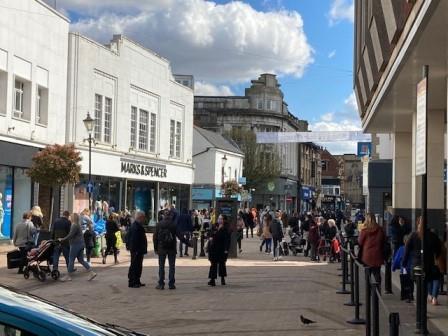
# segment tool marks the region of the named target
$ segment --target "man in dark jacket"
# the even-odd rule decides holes
[[[128,274],[129,286],[131,288],[138,288],[146,285],[140,282],[142,271],[142,267],[144,255],[147,254],[147,240],[145,231],[143,227],[145,220],[145,213],[141,211],[138,211],[135,216],[135,220],[130,229],[128,233],[127,242],[127,249],[130,250],[131,256],[131,261]]]
[[[186,208],[182,209],[182,214],[178,217],[177,222],[177,229],[179,237],[179,256],[182,257],[183,255],[183,245],[185,245],[185,256],[189,256],[188,253],[188,245],[191,235],[193,231],[193,224],[192,219],[188,212]]]
[[[273,252],[274,256],[273,260],[276,261],[280,260],[279,259],[279,247],[280,243],[284,237],[282,227],[282,223],[281,219],[282,215],[279,209],[276,213],[276,218],[274,218],[271,224],[271,230],[274,248]]]
[[[63,213],[62,217],[56,220],[53,224],[51,230],[51,234],[52,240],[57,240],[65,237],[69,234],[71,226],[70,215],[69,211],[65,210]],[[57,244],[54,249],[53,260],[53,270],[58,270],[58,267],[60,255],[62,251],[68,269],[70,245],[68,241],[62,241],[59,247]]]
[[[156,225],[155,231],[153,237],[154,248],[155,252],[159,257],[159,282],[155,289],[163,290],[165,285],[165,261],[168,256],[169,270],[169,289],[176,289],[175,284],[175,271],[176,249],[176,235],[177,229],[174,221],[175,213],[171,210],[165,210],[162,216],[162,220]]]

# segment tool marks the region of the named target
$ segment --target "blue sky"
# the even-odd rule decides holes
[[[58,0],[59,5],[72,19],[72,30],[79,31],[103,43],[108,42],[114,33],[122,33],[169,59],[175,72],[195,75],[197,95],[242,95],[252,79],[264,72],[277,72],[290,111],[301,119],[309,120],[311,130],[350,130],[359,129],[359,121],[352,89],[353,35],[353,0],[247,0],[241,1],[219,0],[105,0],[93,2],[89,0]],[[354,152],[354,143],[327,145],[335,153]]]

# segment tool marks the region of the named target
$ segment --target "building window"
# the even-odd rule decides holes
[[[35,120],[36,124],[45,125],[47,125],[48,115],[48,89],[47,89],[43,87],[37,86],[36,95],[36,116],[35,114],[36,119]]]
[[[175,145],[175,122],[174,120],[170,120],[170,156],[173,157],[174,157]]]
[[[140,109],[139,130],[139,150],[147,151],[148,145],[148,112],[144,110]]]
[[[137,108],[133,106],[131,108],[131,119],[130,138],[130,147],[134,149],[136,148],[137,134]]]
[[[321,163],[322,171],[327,171],[328,167],[327,166],[327,162],[326,160],[322,160]]]
[[[24,88],[25,84],[21,81],[16,79],[15,81],[14,108],[14,114],[13,112],[14,117],[18,118],[22,118],[24,114]]]
[[[110,143],[111,141],[111,137],[112,117],[112,99],[107,97],[105,97],[105,101],[104,120],[104,142],[106,143]]]
[[[182,126],[181,122],[176,122],[176,151],[175,156],[176,158],[180,158],[181,156],[181,142],[182,130]]]
[[[156,114],[152,113],[151,114],[150,133],[150,149],[149,147],[150,152],[154,153],[155,152],[156,144]]]
[[[257,103],[257,109],[258,109],[262,110],[263,108],[263,101],[262,100],[258,100]]]
[[[270,100],[268,100],[266,101],[267,105],[266,103],[267,107],[266,106],[267,110],[271,110],[272,107],[271,104],[272,101]]]
[[[42,101],[41,100],[41,93],[42,93],[40,88],[38,86],[36,93],[36,122],[38,125],[41,121],[41,110],[42,112],[41,105]]]
[[[95,117],[94,136],[95,140],[100,141],[101,141],[101,137],[102,133],[101,134],[102,126],[102,96],[98,94],[95,94]]]

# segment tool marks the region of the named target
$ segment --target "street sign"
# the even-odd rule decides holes
[[[238,183],[242,185],[246,185],[247,181],[246,177],[240,177]]]
[[[370,142],[358,142],[357,145],[357,156],[361,158],[365,156],[371,156],[371,149],[372,143]]]
[[[416,175],[419,176],[426,174],[426,130],[427,96],[427,78],[424,78],[418,83],[417,88],[417,107],[416,130],[416,143],[415,147],[416,153]]]

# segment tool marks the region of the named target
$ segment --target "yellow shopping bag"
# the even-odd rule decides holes
[[[115,233],[116,239],[116,248],[119,249],[122,247],[123,243],[122,236],[121,238],[121,233],[122,232],[118,231]]]

